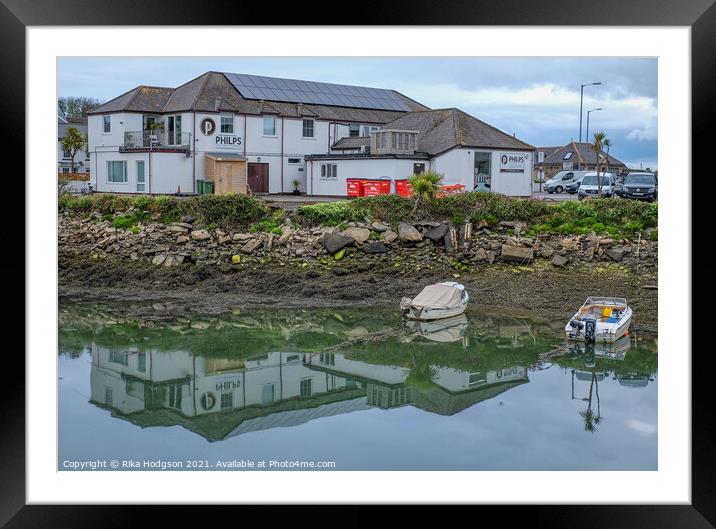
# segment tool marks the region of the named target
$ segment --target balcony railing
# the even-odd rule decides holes
[[[123,150],[179,150],[183,151],[189,149],[191,144],[191,132],[175,132],[159,130],[146,130],[144,131],[130,131],[124,133]]]

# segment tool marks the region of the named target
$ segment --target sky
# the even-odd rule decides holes
[[[431,108],[456,107],[537,147],[564,145],[579,136],[580,85],[599,81],[602,85],[584,87],[582,137],[585,142],[587,110],[602,108],[590,114],[589,134],[603,130],[612,141],[611,154],[631,167],[657,169],[657,119],[658,103],[657,58],[401,58],[266,58],[146,58],[58,58],[58,96],[92,96],[105,102],[139,85],[176,87],[210,70],[394,89]]]

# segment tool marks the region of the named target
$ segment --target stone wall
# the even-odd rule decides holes
[[[115,228],[97,213],[85,219],[67,215],[59,215],[59,258],[85,256],[96,259],[112,256],[164,267],[191,266],[196,263],[209,264],[237,264],[251,262],[286,262],[319,260],[323,263],[340,261],[346,258],[363,260],[410,257],[418,261],[450,263],[456,269],[503,262],[515,265],[528,265],[542,259],[558,268],[574,263],[620,263],[626,266],[639,266],[642,270],[656,269],[658,256],[658,242],[650,240],[649,232],[633,240],[616,240],[595,235],[581,236],[541,235],[537,237],[523,237],[526,225],[516,222],[501,222],[498,226],[489,227],[485,224],[470,223],[454,226],[448,223],[424,222],[391,226],[381,223],[350,223],[342,230],[336,227],[295,228],[288,224],[282,227],[282,234],[234,232],[206,228],[189,216],[167,225],[155,221],[141,224],[137,233]]]

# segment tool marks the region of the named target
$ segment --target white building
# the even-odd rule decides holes
[[[530,196],[533,161],[533,147],[457,109],[432,110],[395,91],[390,90],[208,71],[178,88],[140,86],[94,109],[89,116],[89,147],[95,190],[103,192],[142,193],[197,193],[197,180],[214,180],[216,190],[240,192],[291,193],[297,180],[299,189],[311,195],[346,196],[348,178],[385,178],[395,181],[429,168],[444,174],[445,184],[461,184],[468,190],[479,187],[514,196]]]
[[[534,157],[534,147],[456,108],[408,112],[371,133],[371,138],[344,138],[334,144],[330,154],[307,156],[308,193],[314,195],[346,195],[347,179],[378,179],[401,180],[427,169],[443,174],[443,185],[460,184],[468,191],[478,188],[513,196],[530,196]]]
[[[207,154],[214,154],[214,160],[227,156],[222,167],[232,178],[251,187],[254,193],[280,193],[293,191],[293,180],[298,180],[300,189],[306,191],[305,157],[310,154],[328,154],[331,146],[342,138],[369,135],[371,131],[410,111],[428,108],[393,90],[359,87],[216,72],[208,72],[177,88],[140,86],[94,109],[89,115],[89,148],[95,188],[99,192],[156,193],[197,192],[197,181],[206,179]]]
[[[57,154],[58,172],[63,173],[72,173],[70,153],[62,148],[62,141],[69,128],[74,128],[80,131],[83,136],[87,137],[88,128],[87,123],[87,118],[79,118],[65,117],[58,110],[58,139]],[[90,173],[90,160],[89,151],[86,149],[76,152],[74,162],[74,173]]]

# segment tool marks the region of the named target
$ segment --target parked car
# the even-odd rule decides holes
[[[574,194],[578,192],[580,186],[583,179],[587,172],[585,171],[580,178],[576,178],[570,183],[565,186],[565,191],[570,194]]]
[[[568,184],[572,184],[576,179],[580,179],[588,171],[560,171],[544,183],[544,190],[549,193],[555,193],[559,194],[563,192]]]
[[[655,174],[643,172],[634,172],[626,175],[621,183],[615,188],[615,193],[622,197],[627,198],[652,201],[657,199],[658,195],[658,180]]]
[[[578,192],[578,198],[581,199],[588,197],[596,197],[600,196],[607,197],[612,197],[614,193],[615,180],[613,173],[600,173],[598,177],[597,172],[589,172],[582,179]],[[600,195],[598,178],[601,179],[601,193]]]

